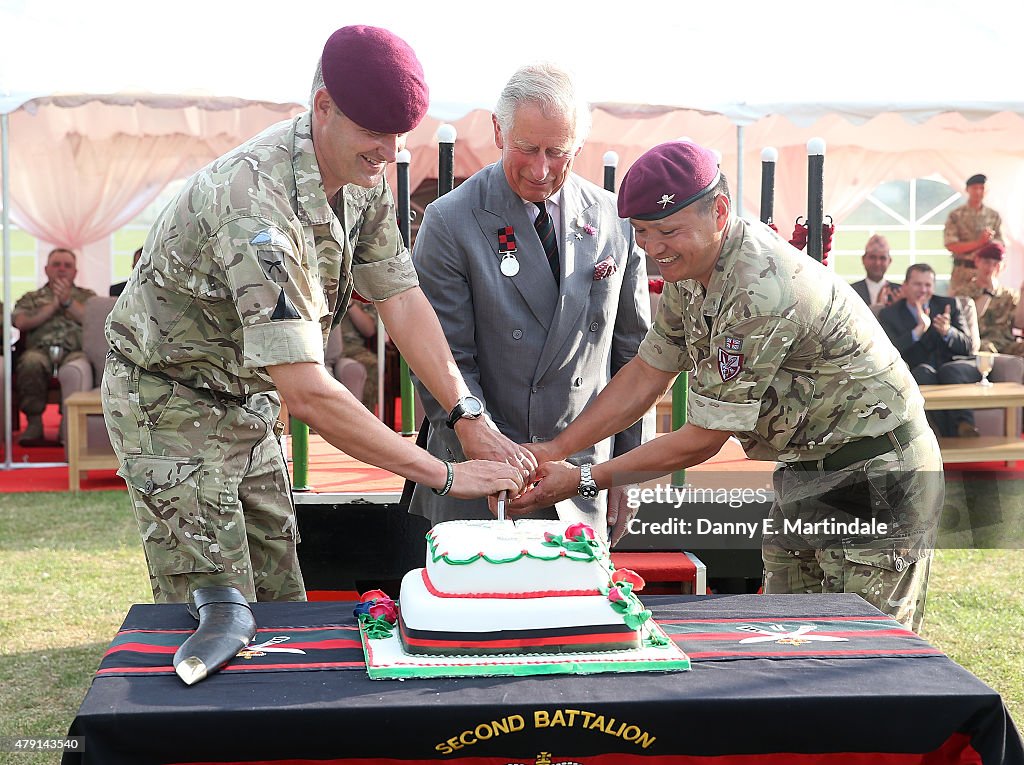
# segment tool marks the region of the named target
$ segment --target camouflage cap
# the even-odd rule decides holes
[[[1004,245],[996,241],[992,241],[987,244],[974,253],[974,258],[983,258],[998,261],[1002,261],[1004,258],[1005,250]]]
[[[720,175],[717,158],[714,152],[689,141],[671,141],[653,147],[635,161],[623,178],[618,195],[618,213],[620,217],[644,220],[656,220],[664,218],[686,207],[707,194],[717,185]]]
[[[397,134],[407,133],[419,124],[426,113],[429,101],[429,92],[422,67],[412,48],[402,39],[385,29],[369,26],[358,25],[344,27],[334,32],[325,44],[321,60],[324,85],[339,109],[349,118],[365,129],[380,133]]]

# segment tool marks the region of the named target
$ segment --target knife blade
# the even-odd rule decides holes
[[[505,505],[508,494],[507,489],[499,493],[497,501],[497,517],[499,521],[505,521]]]

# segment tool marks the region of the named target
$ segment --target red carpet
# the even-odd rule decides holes
[[[15,431],[12,436],[12,462],[19,467],[9,470],[0,470],[0,493],[52,491],[69,491],[68,470],[66,466],[38,468],[28,468],[19,466],[35,463],[57,463],[67,461],[63,446],[22,447],[18,442],[20,431]],[[124,481],[112,470],[90,471],[81,482],[81,490],[100,490],[125,489]],[[59,407],[55,404],[50,404],[45,411],[43,417],[45,437],[56,442],[60,423]],[[4,444],[0,437],[0,461],[4,458]],[[25,419],[23,414],[17,427],[25,428]]]

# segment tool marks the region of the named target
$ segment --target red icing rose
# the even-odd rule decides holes
[[[639,591],[645,586],[645,582],[643,578],[635,572],[629,569],[623,568],[614,571],[611,577],[612,583],[627,582],[632,585],[634,591]]]
[[[609,590],[608,596],[608,600],[614,603],[619,602],[625,602],[625,598],[622,593],[617,587],[614,587]]]
[[[374,600],[385,599],[390,600],[390,598],[384,591],[377,589],[364,592],[360,597],[359,602],[366,602]]]
[[[581,522],[570,525],[565,531],[565,538],[575,541],[585,541],[595,539],[595,532],[590,526]]]
[[[375,604],[370,607],[369,612],[370,616],[374,618],[384,617],[388,622],[393,623],[397,620],[397,609],[394,602],[389,598],[385,600],[378,600]]]

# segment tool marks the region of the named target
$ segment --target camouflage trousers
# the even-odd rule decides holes
[[[931,558],[944,495],[941,457],[934,434],[928,427],[904,447],[833,472],[806,472],[787,465],[777,469],[773,477],[776,496],[770,515],[769,527],[774,533],[763,535],[762,548],[765,570],[764,593],[855,593],[911,630],[918,631],[923,620]]]
[[[143,541],[155,602],[186,602],[196,588],[215,585],[235,586],[248,600],[305,600],[305,590],[298,563],[296,547],[299,537],[286,464],[275,429],[280,405],[276,394],[256,394],[242,400],[192,388],[145,370],[112,353],[107,356],[101,392],[104,415],[110,439],[121,465],[119,473],[126,481]]]
[[[40,349],[28,349],[20,354],[15,372],[15,377],[20,409],[28,416],[41,415],[46,408],[50,381],[53,373],[53,364],[47,351]],[[76,359],[85,359],[85,354],[81,351],[74,351],[68,354],[65,350],[59,361],[60,366]]]

